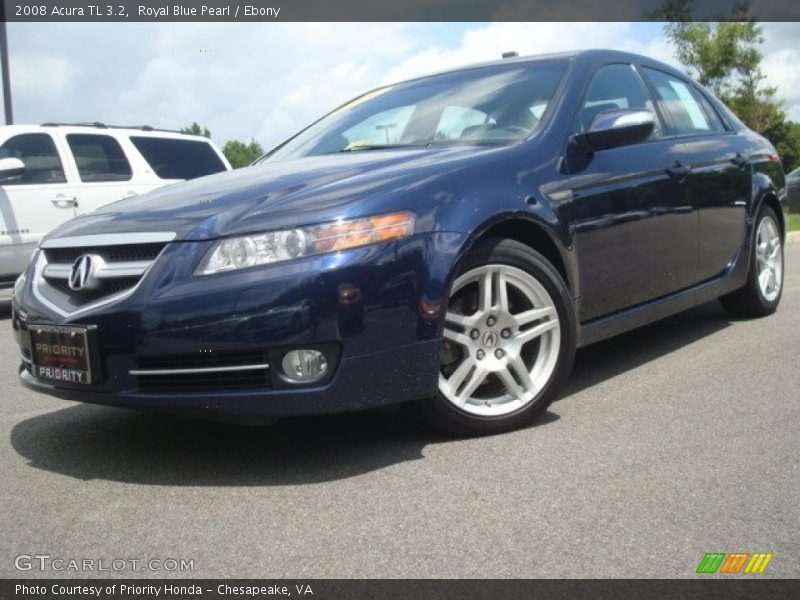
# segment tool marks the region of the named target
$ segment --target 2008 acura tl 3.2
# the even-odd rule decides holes
[[[123,406],[191,409],[220,418],[269,419],[279,416],[347,411],[412,400],[433,424],[461,435],[494,432],[526,424],[545,409],[569,372],[575,349],[718,297],[733,316],[761,316],[773,312],[780,301],[783,275],[784,175],[773,145],[744,126],[721,102],[673,68],[643,57],[611,51],[511,59],[426,77],[372,91],[342,106],[277,147],[252,167],[197,179],[113,204],[61,226],[43,240],[15,290],[13,324],[22,353],[20,380],[29,388],[64,398]]]

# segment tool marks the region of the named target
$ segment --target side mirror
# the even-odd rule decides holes
[[[25,165],[22,160],[15,158],[4,158],[0,160],[0,181],[8,179],[22,175],[25,170]]]
[[[622,109],[602,112],[595,116],[588,131],[574,135],[570,141],[586,153],[634,144],[645,140],[651,135],[655,127],[655,117],[650,111],[638,109]]]

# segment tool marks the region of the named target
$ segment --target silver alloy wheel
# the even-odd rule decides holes
[[[461,410],[478,416],[503,416],[518,410],[529,403],[549,381],[556,367],[561,342],[559,317],[551,296],[537,279],[521,269],[506,265],[490,264],[473,269],[458,277],[453,286],[450,307],[445,318],[443,355],[438,387],[443,396]],[[456,298],[472,291],[477,309],[467,314],[457,308]],[[458,355],[458,359],[447,361],[446,356]]]
[[[781,249],[781,240],[778,227],[771,216],[766,216],[759,222],[756,240],[756,253],[758,282],[760,291],[764,299],[769,302],[773,302],[779,295],[782,283],[783,271],[783,259]]]

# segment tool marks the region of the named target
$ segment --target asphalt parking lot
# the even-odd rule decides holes
[[[781,307],[775,316],[753,321],[729,321],[716,302],[579,352],[571,383],[537,426],[500,436],[466,440],[447,439],[425,429],[407,415],[368,414],[286,420],[270,428],[248,428],[77,404],[35,395],[16,385],[17,355],[7,317],[0,319],[0,576],[89,576],[93,573],[16,571],[13,558],[21,554],[44,554],[67,559],[194,559],[194,571],[180,575],[209,577],[691,577],[705,552],[770,552],[775,555],[763,576],[800,577],[800,244],[787,247],[788,273]],[[165,572],[122,572],[118,576],[163,576]]]

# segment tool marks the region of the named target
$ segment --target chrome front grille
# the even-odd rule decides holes
[[[72,264],[81,254],[97,254],[103,256],[109,263],[142,261],[149,262],[155,259],[164,247],[165,243],[148,243],[146,244],[127,244],[112,246],[98,246],[86,248],[77,247],[57,248],[48,248],[44,250],[48,263],[67,263]]]
[[[36,267],[36,282],[34,287],[37,297],[51,308],[64,315],[70,315],[80,311],[87,310],[99,304],[118,300],[132,293],[152,264],[175,235],[170,232],[136,234],[126,233],[111,235],[104,234],[46,240],[42,244]]]
[[[74,290],[70,289],[67,277],[53,277],[48,275],[47,270],[45,270],[44,278],[48,285],[62,294],[74,296],[80,302],[88,302],[111,295],[117,294],[133,288],[138,282],[141,277],[130,277],[110,279],[102,282],[100,286],[94,289],[78,290]]]

